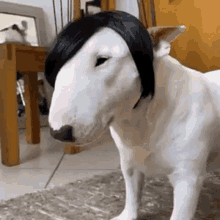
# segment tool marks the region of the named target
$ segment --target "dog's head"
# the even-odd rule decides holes
[[[168,48],[170,42],[183,31],[183,27],[178,27],[152,28],[147,31],[137,18],[124,12],[102,12],[92,16],[83,18],[76,22],[70,23],[60,34],[54,44],[53,48],[46,61],[46,77],[54,89],[49,116],[49,121],[53,136],[62,141],[71,141],[79,143],[87,143],[92,141],[98,137],[110,124],[119,114],[122,117],[137,106],[138,101],[149,96],[154,97],[154,84],[153,53],[156,58],[164,56],[169,53]]]

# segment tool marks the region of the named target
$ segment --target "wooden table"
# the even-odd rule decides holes
[[[44,72],[44,65],[47,49],[37,47],[18,45],[20,44],[0,44],[0,126],[1,148],[2,163],[7,166],[14,166],[20,164],[19,153],[19,135],[17,115],[17,100],[16,87],[17,73],[18,71],[22,73],[24,77],[25,87],[25,93],[24,95],[26,103],[25,109],[26,123],[26,141],[31,144],[36,144],[40,142],[40,134],[39,111],[37,100],[38,89],[37,76],[37,72]]]
[[[49,48],[44,48],[20,45],[11,43],[9,44],[0,44],[0,129],[1,147],[2,163],[7,166],[14,166],[20,164],[19,151],[19,135],[17,115],[17,98],[16,89],[17,71],[21,72],[24,76],[25,88],[25,100],[26,104],[25,108],[26,126],[26,139],[29,144],[36,144],[40,142],[40,132],[39,111],[37,101],[38,86],[37,79],[37,72],[44,72],[44,64],[46,55]],[[151,7],[145,5],[143,0],[140,0],[139,7],[142,21],[147,28],[148,26],[146,16],[146,9],[150,9]],[[106,11],[115,10],[115,0],[101,0],[101,5],[102,11]],[[84,149],[84,148],[67,143],[64,152],[70,154],[74,154]],[[80,0],[74,0],[74,20],[77,20],[81,18]]]

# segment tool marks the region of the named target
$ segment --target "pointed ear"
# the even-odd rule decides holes
[[[161,57],[165,55],[168,55],[170,51],[170,43],[182,33],[185,31],[185,26],[183,25],[175,27],[152,27],[147,29],[151,38],[155,55],[157,57]]]
[[[27,21],[23,20],[21,23],[25,30],[29,29],[28,28],[28,24]]]

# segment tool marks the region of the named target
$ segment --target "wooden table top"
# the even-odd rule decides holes
[[[40,72],[44,71],[44,67],[45,59],[47,54],[50,49],[50,47],[37,47],[24,45],[12,43],[8,43],[6,44],[0,44],[0,59],[14,60],[16,65],[16,71],[18,71],[24,73],[36,72]]]

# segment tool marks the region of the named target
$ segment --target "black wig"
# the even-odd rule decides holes
[[[79,20],[75,22],[71,22],[63,29],[54,42],[51,50],[46,59],[45,66],[45,71],[46,79],[53,88],[54,86],[57,74],[64,64],[76,54],[91,36],[97,32],[102,28],[107,27],[112,29],[115,31],[124,39],[128,46],[131,54],[133,58],[140,76],[142,89],[142,93],[140,98],[145,98],[150,94],[154,97],[154,90],[155,84],[154,80],[153,59],[153,50],[151,41],[148,33],[141,22],[135,17],[125,12],[119,11],[105,11],[90,16],[84,17]]]

